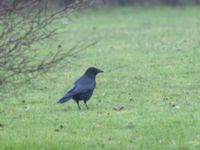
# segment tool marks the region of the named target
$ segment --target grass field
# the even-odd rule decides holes
[[[36,79],[27,85],[21,85],[21,87],[5,87],[4,91],[13,93],[0,101],[0,150],[20,150],[35,149],[52,150],[57,149],[70,150],[98,150],[102,149],[115,150],[200,150],[200,50],[200,11],[199,7],[162,7],[97,9],[86,10],[76,14],[77,17],[69,19],[71,20],[63,19],[57,22],[60,29],[59,31],[64,33],[59,37],[63,41],[63,45],[66,49],[78,43],[88,43],[94,41],[99,42],[95,45],[79,53],[78,58],[72,59],[73,63],[68,65],[64,68],[57,69],[46,78],[40,78]],[[88,111],[81,102],[82,111],[79,111],[75,103],[71,101],[62,105],[56,104],[56,102],[79,76],[90,66],[97,66],[106,72],[97,76],[97,87],[92,98],[88,103],[89,109]],[[50,49],[52,44],[45,48]],[[120,106],[124,109],[119,110]],[[12,94],[16,91],[16,95]]]

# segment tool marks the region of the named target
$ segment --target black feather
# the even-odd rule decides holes
[[[79,79],[75,81],[73,85],[67,92],[58,102],[59,103],[63,103],[69,101],[71,99],[75,100],[80,110],[79,101],[82,100],[83,100],[87,108],[88,108],[87,103],[86,103],[91,97],[96,86],[96,79],[95,79],[97,74],[104,71],[101,70],[93,67],[91,67],[86,70],[86,71]]]

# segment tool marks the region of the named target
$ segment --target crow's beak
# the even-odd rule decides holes
[[[105,71],[98,69],[98,73],[103,73]]]

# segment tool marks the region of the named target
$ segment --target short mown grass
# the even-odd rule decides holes
[[[5,92],[13,93],[8,96],[2,97],[0,103],[0,149],[11,150],[41,149],[90,150],[107,149],[120,150],[125,149],[136,150],[196,150],[200,149],[200,34],[200,11],[199,7],[190,6],[186,7],[154,7],[104,8],[85,10],[78,13],[70,19],[63,19],[57,22],[57,26],[62,34],[58,37],[63,41],[63,47],[67,49],[76,44],[86,44],[98,40],[97,44],[79,53],[77,57],[72,59],[72,63],[63,68],[60,68],[51,73],[48,77],[35,79],[31,83],[23,85],[5,87]],[[89,110],[87,110],[81,102],[82,111],[79,111],[75,103],[71,101],[62,105],[56,104],[56,102],[79,76],[90,66],[97,66],[106,72],[97,76],[97,87],[91,100],[88,102]],[[46,49],[51,49],[51,43]]]

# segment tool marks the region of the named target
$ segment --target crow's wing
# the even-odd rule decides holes
[[[69,100],[75,95],[79,93],[85,93],[85,92],[93,90],[95,87],[95,81],[90,81],[92,80],[88,81],[87,79],[84,80],[80,79],[76,81],[73,85],[67,92],[58,102],[59,103],[63,103]]]
[[[59,103],[63,103],[71,99],[74,94],[73,90],[74,91],[77,91],[75,90],[77,86],[74,84],[67,92],[58,102]]]

